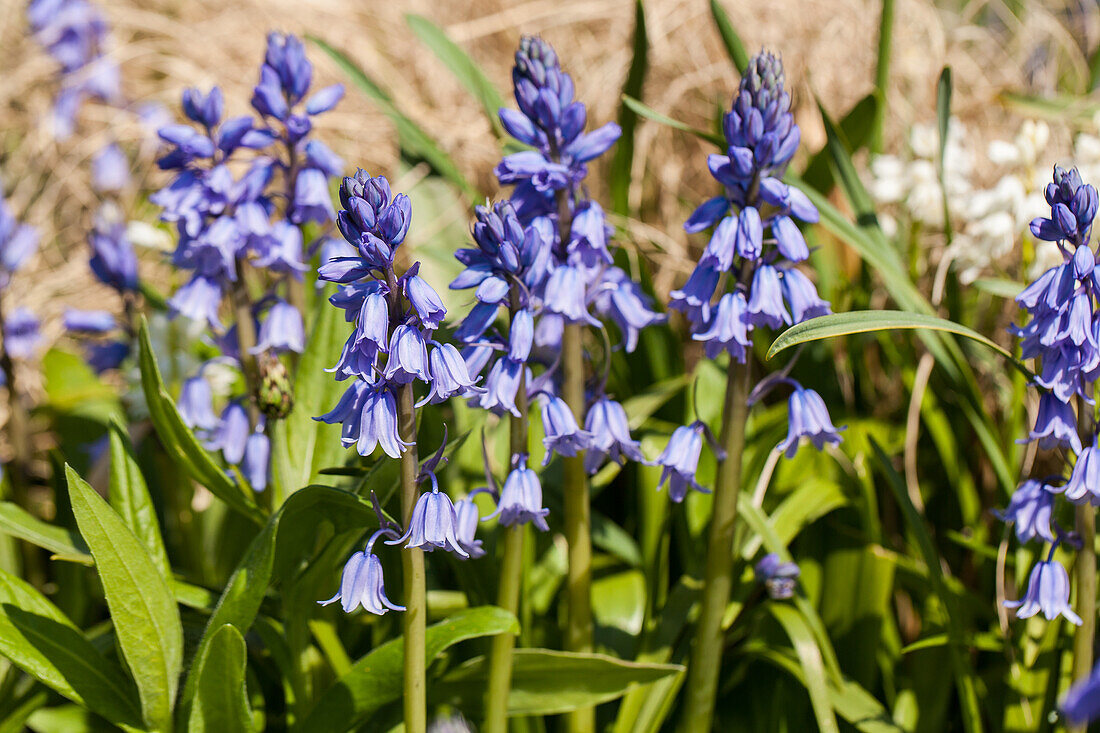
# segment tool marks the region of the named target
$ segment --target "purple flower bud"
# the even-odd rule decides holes
[[[206,444],[208,450],[220,450],[227,463],[234,465],[240,464],[243,458],[248,438],[251,432],[248,415],[243,406],[235,400],[226,406],[221,415],[210,439]]]
[[[408,384],[418,379],[426,383],[430,382],[429,368],[425,342],[419,329],[403,324],[394,328],[389,344],[389,354],[384,371],[385,379],[397,384]]]
[[[251,349],[251,353],[257,354],[269,349],[278,352],[290,351],[301,354],[305,347],[305,339],[304,328],[301,315],[297,308],[283,300],[279,300],[269,309],[260,329],[258,343]]]
[[[620,403],[604,397],[595,402],[588,410],[585,420],[585,430],[591,435],[585,456],[585,468],[591,474],[597,471],[608,456],[614,461],[622,463],[625,458],[642,463],[647,463],[638,442],[632,439],[626,412]]]
[[[499,516],[500,525],[509,526],[531,522],[541,531],[548,531],[548,526],[545,518],[549,513],[549,509],[542,507],[542,488],[536,473],[522,463],[510,472],[503,485],[497,509],[485,519],[489,519]]]
[[[117,325],[114,315],[107,311],[99,310],[82,310],[67,308],[63,315],[63,325],[66,330],[88,334],[102,334],[107,333],[115,329]]]
[[[787,438],[776,447],[780,450],[784,450],[788,458],[792,458],[798,449],[801,437],[810,439],[818,450],[822,450],[826,444],[839,444],[842,440],[837,429],[831,422],[826,405],[818,393],[811,389],[796,387],[789,399],[788,408],[789,428]]]
[[[708,200],[696,209],[684,224],[685,232],[694,233],[702,231],[708,228],[725,215],[729,208],[729,200],[722,195]]]
[[[39,319],[28,309],[24,307],[18,307],[6,317],[4,324],[4,347],[10,356],[17,359],[27,359],[33,356],[41,341],[40,324]]]
[[[715,228],[702,257],[699,262],[712,265],[718,272],[727,272],[732,265],[735,252],[735,244],[738,238],[738,218],[729,216],[722,219]]]
[[[478,303],[468,313],[454,333],[455,338],[464,343],[469,343],[479,340],[495,319],[499,308],[498,304],[490,303]]]
[[[424,547],[428,552],[435,548],[441,548],[454,553],[464,558],[468,558],[469,554],[460,544],[457,537],[457,517],[455,508],[447,494],[440,492],[437,486],[431,491],[421,494],[415,505],[405,534],[395,540],[389,540],[385,543],[391,545],[403,543],[406,548]]]
[[[475,538],[476,533],[480,518],[478,507],[468,495],[467,497],[454,503],[456,518],[456,535],[458,543],[471,559],[475,559],[485,555],[481,540]]]
[[[92,186],[98,193],[117,193],[126,187],[130,180],[130,173],[129,162],[121,149],[116,143],[111,143],[99,151],[92,159]]]
[[[1037,562],[1030,574],[1026,593],[1023,599],[1016,601],[1004,601],[1004,607],[1017,609],[1016,614],[1017,618],[1028,618],[1041,612],[1049,622],[1061,615],[1075,625],[1082,625],[1082,620],[1069,605],[1070,588],[1068,574],[1062,565],[1055,561],[1049,560]]]
[[[218,418],[214,415],[212,392],[210,385],[201,373],[184,380],[177,405],[181,418],[188,427],[194,429],[211,430],[217,426]]]
[[[574,456],[586,449],[594,436],[590,433],[580,428],[571,408],[560,397],[548,397],[542,403],[542,421],[545,435],[543,442],[546,449],[543,466],[550,462],[552,451],[564,456]]]
[[[768,596],[774,600],[790,599],[794,594],[797,580],[800,574],[800,570],[794,562],[781,562],[777,553],[769,553],[755,565],[755,575],[758,581],[764,583]]]
[[[310,115],[316,115],[329,111],[334,108],[339,101],[343,98],[345,91],[342,84],[336,84],[321,89],[316,92],[306,101],[305,108],[306,112]]]
[[[655,462],[663,467],[658,486],[658,490],[668,482],[669,494],[671,500],[677,503],[682,502],[690,488],[707,493],[697,482],[695,476],[702,446],[701,426],[696,424],[676,428],[664,450]]]
[[[250,434],[246,443],[241,470],[245,478],[254,491],[260,492],[267,487],[270,457],[270,442],[267,436],[260,429]]]
[[[1055,541],[1051,526],[1054,493],[1044,483],[1034,480],[1027,480],[1019,486],[1013,494],[1008,507],[997,515],[1005,522],[1014,523],[1016,536],[1019,541],[1025,543],[1037,537],[1051,543]]]

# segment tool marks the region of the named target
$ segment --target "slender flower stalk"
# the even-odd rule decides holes
[[[701,204],[684,225],[688,233],[713,228],[712,236],[694,272],[684,286],[671,294],[671,307],[684,313],[690,323],[693,339],[704,343],[707,357],[716,358],[725,351],[729,360],[721,430],[717,446],[702,422],[677,428],[657,462],[664,467],[660,485],[667,483],[670,499],[682,502],[689,489],[706,491],[694,478],[705,433],[718,461],[707,547],[702,601],[685,691],[683,729],[692,733],[712,730],[724,642],[721,624],[731,590],[738,501],[741,488],[746,426],[751,405],[781,383],[791,387],[788,436],[781,446],[789,458],[807,438],[818,448],[841,441],[821,396],[784,375],[773,376],[751,390],[749,358],[755,329],[776,329],[830,312],[829,304],[819,297],[812,282],[795,267],[809,257],[809,249],[794,219],[812,224],[819,214],[804,193],[780,180],[800,141],[800,132],[793,119],[780,60],[765,51],[750,60],[731,108],[722,121],[728,147],[725,155],[711,154],[707,162],[712,175],[724,186],[724,193]]]
[[[403,706],[405,729],[411,733],[423,733],[427,726],[426,677],[426,599],[424,553],[420,548],[406,548],[402,555],[405,612],[403,622],[404,668]],[[401,455],[401,496],[402,518],[406,526],[412,526],[414,509],[420,496],[418,485],[419,462],[417,450],[413,387],[409,382],[399,388],[397,396],[398,436],[408,447]]]

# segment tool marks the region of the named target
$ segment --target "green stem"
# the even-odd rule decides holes
[[[886,98],[889,79],[894,18],[894,0],[882,0],[882,5],[880,18],[878,52],[875,80],[875,85],[879,95],[875,109],[871,139],[871,152],[880,153],[883,149],[886,106]]]
[[[1077,555],[1075,567],[1077,598],[1076,611],[1082,620],[1081,626],[1077,627],[1074,639],[1073,650],[1072,681],[1077,681],[1086,678],[1092,670],[1094,641],[1097,616],[1097,560],[1095,548],[1096,534],[1096,509],[1088,504],[1075,507],[1075,528],[1083,544]],[[1084,731],[1086,726],[1083,726],[1074,730]]]
[[[507,729],[507,705],[510,692],[513,655],[516,639],[512,633],[503,633],[494,637],[491,644],[489,679],[486,695],[486,716],[484,728],[488,733],[504,733]],[[523,570],[524,544],[527,529],[523,523],[503,528],[503,553],[497,601],[497,606],[518,617]],[[529,408],[525,370],[522,369],[515,403],[520,416],[512,415],[509,421],[510,456],[513,460],[518,456],[525,460],[528,449],[528,416]],[[520,308],[518,292],[513,288],[510,311],[512,318]]]
[[[423,551],[417,548],[406,548],[401,551],[404,574],[404,604],[407,610],[403,613],[404,629],[404,691],[403,706],[406,733],[424,733],[426,729],[426,604],[425,575]],[[416,433],[413,389],[411,383],[400,386],[397,396],[399,438],[410,445],[401,457],[401,493],[402,515],[405,526],[409,526],[419,494],[417,483],[419,461],[415,441]]]
[[[592,650],[591,575],[590,500],[583,453],[577,455],[564,458],[564,528],[568,549],[568,568],[566,584],[568,602],[565,644],[567,651],[588,652]],[[585,374],[581,324],[566,324],[562,339],[562,366],[563,372],[562,397],[571,409],[579,424],[583,424],[585,400],[584,388]],[[585,708],[568,714],[568,728],[575,733],[584,733],[595,729],[595,708]]]
[[[256,397],[260,383],[260,378],[257,360],[252,351],[257,342],[257,337],[250,299],[244,277],[244,269],[239,261],[237,267],[237,278],[232,287],[231,294],[236,317],[238,348],[248,396],[246,406],[248,410],[252,428],[258,423],[259,415],[258,406]]]
[[[737,516],[737,506],[741,483],[742,461],[748,412],[749,366],[731,359],[728,369],[721,442],[727,456],[719,463],[713,505],[706,559],[705,578],[700,616],[695,635],[689,675],[685,688],[687,696],[683,729],[687,733],[705,733],[711,730],[724,644],[721,624],[731,590],[733,558],[732,545]]]

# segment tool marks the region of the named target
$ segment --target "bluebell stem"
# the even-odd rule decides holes
[[[337,227],[351,248],[333,252],[319,268],[319,278],[341,286],[330,300],[354,326],[334,369],[337,380],[352,380],[339,402],[329,413],[314,419],[341,424],[344,446],[355,444],[360,455],[369,456],[379,444],[388,455],[401,460],[401,498],[404,533],[395,533],[388,544],[404,544],[405,620],[404,712],[407,729],[422,730],[426,721],[424,551],[442,547],[465,559],[482,549],[474,542],[468,507],[460,517],[449,497],[440,490],[432,467],[442,458],[442,452],[420,469],[417,452],[414,389],[421,384],[429,387],[421,404],[454,395],[469,396],[480,392],[456,348],[433,337],[446,312],[438,295],[421,276],[416,263],[400,275],[395,271],[395,256],[410,227],[412,214],[411,202],[404,193],[393,194],[387,180],[359,170],[340,185],[341,210],[337,216]],[[430,479],[433,490],[421,494],[418,483]],[[288,68],[293,67],[293,48],[287,45]],[[277,117],[281,110],[275,105],[271,113]],[[472,520],[476,530],[476,506]],[[271,84],[272,72],[265,72]]]
[[[1036,238],[1056,243],[1064,262],[1044,272],[1017,296],[1016,301],[1029,314],[1026,324],[1009,329],[1019,339],[1023,358],[1039,360],[1035,385],[1042,390],[1036,422],[1027,439],[1043,449],[1067,448],[1076,456],[1068,479],[1061,486],[1046,486],[1049,491],[1063,494],[1075,507],[1075,534],[1081,540],[1074,565],[1077,613],[1069,609],[1070,579],[1062,566],[1049,558],[1033,567],[1025,599],[1012,605],[1018,606],[1017,616],[1028,617],[1042,611],[1048,621],[1061,614],[1080,626],[1075,634],[1072,676],[1080,681],[1092,670],[1096,615],[1095,507],[1100,501],[1096,486],[1100,469],[1095,420],[1094,385],[1100,370],[1100,321],[1094,308],[1100,292],[1096,269],[1096,252],[1090,243],[1091,229],[1099,204],[1096,188],[1083,182],[1077,170],[1056,167],[1044,193],[1051,215],[1034,219],[1029,227]],[[1021,531],[1017,523],[1017,534],[1022,542],[1037,536],[1052,543],[1051,556],[1061,537],[1050,533],[1049,519],[1040,519],[1037,529]],[[1027,507],[1036,501],[1035,481],[1024,481],[1008,507]],[[1045,517],[1052,511],[1044,496],[1039,506]],[[1020,517],[1006,512],[1006,520]]]
[[[794,594],[797,580],[800,574],[800,570],[794,562],[782,562],[777,553],[769,553],[754,566],[756,579],[764,584],[769,597],[774,600],[790,599]]]
[[[68,137],[73,133],[76,117],[83,102],[89,98],[114,103],[121,99],[118,66],[104,53],[109,30],[106,21],[98,9],[86,0],[32,0],[27,9],[27,15],[34,37],[59,65],[60,87],[52,112],[53,134],[59,141]]]
[[[792,116],[781,60],[764,50],[750,60],[732,104],[721,123],[726,143],[724,154],[710,154],[706,165],[724,191],[697,207],[683,226],[691,234],[714,227],[703,254],[684,287],[671,293],[670,307],[686,315],[694,340],[704,343],[708,359],[728,353],[727,383],[720,444],[726,455],[719,463],[709,535],[702,609],[693,644],[683,725],[686,730],[711,729],[722,649],[721,623],[731,588],[732,555],[729,551],[735,529],[745,428],[749,405],[749,358],[756,329],[776,329],[831,312],[808,278],[795,268],[809,257],[809,250],[796,222],[815,223],[819,213],[804,193],[781,179],[800,142],[800,132]],[[791,456],[801,437],[810,437],[818,448],[840,441],[821,399],[794,383],[790,433],[784,447]],[[694,482],[694,466],[702,439],[687,440],[689,434],[680,427],[664,453],[662,481],[671,477],[670,496],[679,499]],[[674,468],[680,458],[685,459],[682,469]]]

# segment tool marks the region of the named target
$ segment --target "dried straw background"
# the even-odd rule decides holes
[[[122,66],[125,94],[133,101],[158,100],[176,113],[180,91],[188,85],[222,85],[232,114],[244,114],[269,28],[320,36],[347,53],[398,100],[402,109],[442,143],[464,172],[484,190],[494,190],[491,171],[499,152],[479,108],[442,65],[407,31],[406,13],[427,15],[473,56],[502,90],[508,87],[512,52],[519,34],[542,34],[558,48],[595,125],[615,117],[620,89],[630,63],[634,5],[630,0],[473,0],[469,2],[312,0],[155,0],[148,2],[97,0],[113,28],[112,53]],[[138,158],[139,176],[149,188],[164,184],[166,176],[149,164],[154,154],[148,145],[138,154],[142,133],[129,114],[95,104],[85,105],[77,136],[58,145],[42,125],[54,92],[54,65],[26,34],[23,2],[0,0],[0,176],[15,210],[42,229],[44,245],[28,273],[15,280],[13,298],[44,316],[51,336],[59,334],[58,316],[66,305],[89,307],[114,300],[88,277],[84,240],[95,198],[86,183],[89,157],[114,135]],[[1001,89],[1043,92],[1061,78],[1084,87],[1085,54],[1098,37],[1097,7],[1088,0],[1028,4],[1022,21],[997,0],[967,4],[898,0],[888,116],[889,148],[902,147],[909,124],[934,119],[935,81],[944,63],[954,66],[956,113],[985,139],[1011,135],[1019,122],[996,101]],[[838,116],[871,89],[876,56],[878,0],[752,0],[725,4],[749,51],[765,46],[783,54],[807,151],[819,149],[824,138],[814,96]],[[654,108],[702,128],[727,101],[738,83],[710,17],[707,0],[645,0],[651,50],[645,100]],[[643,121],[635,151],[632,202],[641,206],[641,221],[624,222],[633,242],[655,261],[659,289],[666,290],[689,269],[692,246],[680,227],[691,206],[713,191],[698,141]],[[399,156],[391,123],[362,95],[350,88],[346,100],[318,124],[318,134],[351,165],[395,176]],[[464,229],[469,210],[461,201],[419,233]],[[316,85],[345,80],[319,50],[312,47]],[[1068,130],[1057,130],[1056,144],[1068,151]],[[598,194],[603,169],[590,176]]]

